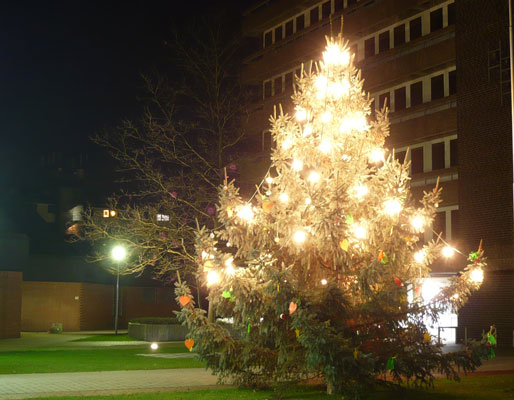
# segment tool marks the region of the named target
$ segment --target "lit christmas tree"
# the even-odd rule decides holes
[[[467,371],[476,368],[486,349],[478,343],[464,352],[445,354],[428,332],[424,321],[431,318],[436,322],[439,311],[458,308],[483,279],[483,252],[481,248],[470,256],[470,264],[428,303],[421,301],[419,291],[422,280],[429,276],[431,262],[443,252],[448,255],[454,251],[439,240],[423,243],[421,233],[430,226],[441,198],[437,185],[418,202],[410,194],[408,164],[402,164],[383,148],[389,130],[387,110],[381,110],[372,121],[369,97],[362,91],[363,82],[345,42],[339,37],[329,40],[321,61],[302,71],[293,96],[295,115],[289,116],[280,111],[270,119],[276,147],[271,154],[271,167],[251,199],[243,200],[233,182],[225,182],[219,192],[218,217],[223,227],[213,233],[203,228],[198,234],[197,247],[200,277],[209,288],[209,316],[195,305],[186,282],[177,283],[176,293],[182,307],[179,317],[191,328],[187,346],[193,348],[216,374],[242,383],[253,384],[321,378],[326,382],[329,393],[344,392],[358,393],[385,379],[386,372],[397,382],[408,379],[419,385],[431,385],[435,371],[457,379],[456,369]],[[215,322],[217,317],[230,323]]]

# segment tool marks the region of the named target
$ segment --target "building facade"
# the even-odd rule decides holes
[[[268,127],[275,105],[281,104],[286,112],[292,111],[290,98],[295,80],[302,67],[308,69],[312,60],[320,60],[326,36],[339,33],[342,28],[365,82],[364,88],[374,101],[375,111],[387,105],[390,111],[391,133],[386,144],[399,160],[409,160],[414,195],[420,197],[424,191],[432,189],[438,178],[443,189],[443,199],[432,227],[425,234],[425,239],[430,240],[436,232],[458,249],[468,252],[476,248],[483,238],[490,265],[483,287],[460,313],[458,323],[452,322],[450,338],[477,337],[492,324],[496,324],[500,338],[511,344],[514,327],[514,275],[512,253],[513,228],[512,199],[512,151],[510,121],[510,81],[508,77],[508,46],[507,1],[495,0],[487,2],[460,0],[265,0],[256,3],[245,12],[243,23],[243,35],[254,39],[258,46],[245,60],[242,72],[242,82],[256,93],[254,103],[250,104],[248,130],[256,145],[266,154],[272,145]],[[464,258],[434,265],[434,274],[437,284],[466,264]]]

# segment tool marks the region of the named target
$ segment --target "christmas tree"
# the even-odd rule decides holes
[[[271,167],[251,199],[242,199],[234,182],[225,181],[219,191],[218,217],[222,227],[214,232],[201,228],[197,238],[198,275],[209,289],[209,314],[196,307],[186,282],[177,283],[176,293],[182,307],[179,316],[190,328],[188,347],[194,349],[219,377],[246,384],[267,384],[271,382],[323,379],[330,393],[343,392],[360,393],[378,382],[411,380],[415,385],[431,385],[435,371],[457,379],[457,369],[468,371],[480,364],[482,346],[469,347],[466,352],[443,354],[440,345],[428,334],[425,322],[430,318],[435,322],[441,309],[458,308],[482,281],[484,261],[482,247],[470,256],[468,265],[428,303],[421,301],[418,290],[423,279],[429,276],[431,263],[444,251],[448,256],[453,250],[438,239],[423,244],[422,232],[430,226],[440,201],[441,190],[437,186],[417,202],[410,193],[408,163],[401,163],[383,147],[390,128],[386,108],[372,116],[369,96],[364,93],[360,72],[355,67],[346,42],[340,37],[329,39],[321,61],[301,70],[293,97],[295,116],[284,114],[280,108],[271,119],[271,129],[276,146],[271,155]]]

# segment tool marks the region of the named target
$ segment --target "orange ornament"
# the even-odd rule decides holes
[[[379,252],[379,254],[377,260],[380,261],[382,261],[383,257],[384,259],[384,254],[382,250]]]
[[[270,213],[275,203],[273,201],[265,200],[264,202],[263,200],[262,206],[263,210],[267,213]]]
[[[179,302],[182,306],[183,307],[190,303],[191,299],[189,296],[180,296],[179,298]]]
[[[194,345],[194,340],[192,339],[186,339],[184,343],[186,347],[187,347],[189,351],[191,351]]]
[[[289,305],[289,313],[290,315],[294,313],[297,309],[297,304],[295,302],[291,302]]]

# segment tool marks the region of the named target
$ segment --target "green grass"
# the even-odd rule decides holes
[[[112,334],[102,335],[98,334],[100,335],[94,335],[83,338],[73,340],[72,342],[97,342],[114,341],[118,342],[119,341],[137,341],[137,339],[134,339],[130,337],[126,334],[122,335],[121,334],[117,335]]]
[[[436,380],[436,389],[426,391],[406,389],[398,391],[384,390],[372,393],[368,400],[481,400],[514,399],[514,375],[494,375],[488,376],[463,377],[462,382],[453,382],[442,379]],[[255,390],[230,388],[183,391],[150,393],[139,393],[124,395],[67,397],[66,400],[77,400],[81,399],[90,400],[214,400],[218,399],[231,400],[241,399],[246,400],[290,400],[294,399],[303,400],[316,400],[341,398],[327,396],[320,387],[302,387],[300,388],[291,388],[284,392],[269,390],[261,391]],[[45,397],[38,400],[57,400],[63,397]]]
[[[44,349],[4,352],[0,352],[0,374],[42,373],[65,372],[94,371],[123,370],[150,369],[183,368],[192,368],[203,367],[202,363],[193,358],[169,359],[139,356],[136,354],[159,353],[182,353],[188,351],[181,342],[163,345],[156,351],[150,350],[149,346],[113,347],[100,348]]]

